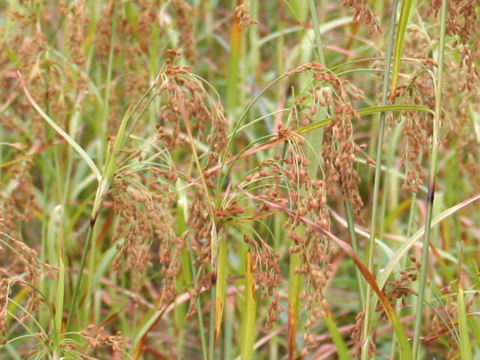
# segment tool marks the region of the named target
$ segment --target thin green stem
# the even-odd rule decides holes
[[[385,112],[380,112],[380,118],[378,138],[376,153],[376,164],[375,168],[372,210],[370,229],[370,236],[367,255],[367,267],[370,272],[373,271],[375,251],[375,244],[377,212],[379,201],[379,192],[381,176],[381,172],[382,152],[385,128]],[[382,93],[382,105],[385,106],[387,102],[393,46],[395,24],[398,1],[394,0],[392,6],[392,12],[390,21],[388,42],[387,47],[386,60]],[[365,309],[364,324],[362,332],[362,338],[365,344],[370,343],[370,336],[371,326],[373,322],[374,309],[372,309],[371,299],[373,294],[371,288],[367,283],[365,294]],[[362,346],[362,359],[368,358],[369,346]]]
[[[346,213],[346,217],[349,235],[351,242],[352,247],[357,254],[359,254],[360,250],[355,232],[354,219],[351,205],[349,201],[344,202]],[[358,268],[356,268],[356,272],[358,288],[360,297],[360,300],[362,308],[365,306],[365,291],[363,287],[365,283],[363,280],[362,274]]]
[[[73,314],[76,313],[81,284],[83,279],[83,270],[85,267],[87,257],[93,235],[93,229],[95,224],[92,220],[88,228],[88,234],[87,232],[86,242],[84,246],[80,263],[78,277],[75,284],[74,289],[72,300],[69,309],[66,326],[66,331],[70,330],[71,321],[72,323]]]
[[[410,237],[412,232],[415,215],[415,210],[417,197],[417,193],[413,193],[411,200],[411,203],[409,213],[407,229],[406,238]],[[396,313],[399,318],[401,314],[401,312],[400,305],[402,300],[398,298],[397,302]],[[392,340],[391,353],[391,357],[394,358],[395,356],[395,350],[396,346],[395,339]],[[403,256],[401,262],[401,268],[405,268],[407,261],[407,257]]]
[[[208,360],[214,360],[215,356],[214,357],[215,343],[215,322],[216,300],[216,296],[217,286],[214,285],[210,291],[211,295],[210,301],[211,301],[210,319],[209,324],[209,351]]]
[[[432,137],[432,144],[429,177],[428,193],[427,198],[427,214],[426,218],[421,261],[422,266],[420,271],[419,286],[416,310],[413,344],[413,351],[414,359],[418,359],[420,345],[419,341],[421,332],[423,304],[425,296],[426,283],[429,257],[429,247],[435,190],[435,183],[438,159],[438,141],[442,101],[443,69],[444,71],[444,56],[446,32],[447,0],[442,0],[441,13],[441,22],[440,39],[438,59],[438,70],[437,74],[435,110],[434,123]]]
[[[199,330],[201,342],[202,350],[202,355],[204,360],[208,360],[207,341],[206,339],[204,325],[203,320],[203,316],[200,298],[199,295],[196,299],[197,313],[197,315],[199,323]],[[190,248],[190,261],[192,274],[196,277],[194,266],[194,261],[193,252]]]
[[[109,103],[113,69],[114,49],[114,45],[116,32],[117,16],[117,5],[114,0],[113,5],[113,11],[111,29],[110,47],[108,57],[107,71],[105,83],[105,93],[103,114],[102,129],[102,143],[105,143],[107,139],[107,129],[109,110]],[[102,164],[104,155],[104,148],[102,148],[99,155],[99,160]]]
[[[314,29],[315,39],[315,43],[316,47],[315,52],[317,55],[318,59],[322,65],[325,65],[325,57],[323,51],[322,43],[321,38],[319,22],[315,5],[315,3],[313,0],[309,0],[310,11],[311,13]]]

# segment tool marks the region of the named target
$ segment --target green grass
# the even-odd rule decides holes
[[[0,359],[266,359],[474,359],[480,355],[478,264],[480,218],[478,113],[480,101],[477,50],[480,6],[474,2],[357,1],[185,1],[6,0],[0,6]]]

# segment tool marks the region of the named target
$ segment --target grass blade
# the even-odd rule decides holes
[[[291,360],[295,358],[296,338],[299,316],[299,301],[302,279],[299,274],[295,274],[295,270],[300,266],[300,253],[295,253],[290,256],[289,285],[288,308],[288,324],[287,337],[288,359]]]
[[[328,329],[331,335],[332,339],[337,351],[338,359],[343,360],[347,360],[352,358],[348,351],[348,347],[343,338],[339,330],[334,317],[329,308],[323,307],[324,312],[325,311],[326,315],[324,319],[325,325]]]
[[[275,138],[257,146],[256,147],[248,148],[234,157],[231,157],[224,161],[222,165],[217,165],[206,170],[204,175],[209,176],[223,168],[223,166],[231,164],[237,160],[250,156],[256,153],[270,148],[287,140],[287,136],[282,138]],[[387,105],[385,106],[375,106],[361,109],[357,111],[361,116],[365,116],[377,113],[392,111],[414,110],[432,113],[431,109],[425,106],[419,105]],[[335,117],[330,117],[306,126],[305,126],[293,131],[294,134],[302,135],[322,128],[329,124]],[[197,179],[192,182],[200,181]]]
[[[99,170],[93,161],[90,157],[76,141],[72,138],[45,113],[38,104],[32,96],[28,90],[24,81],[23,77],[19,71],[17,71],[18,79],[19,77],[20,84],[27,98],[31,104],[42,118],[60,135],[65,139],[87,164],[95,175],[99,183],[101,182],[102,176]]]
[[[227,272],[227,261],[226,242],[223,237],[220,241],[217,268],[216,280],[215,315],[215,341],[217,343],[221,328],[224,309],[225,304]]]
[[[460,351],[462,360],[472,360],[472,353],[467,320],[465,299],[464,298],[464,292],[462,278],[462,256],[464,251],[461,251],[459,258],[458,269],[457,295],[458,317],[459,330],[460,340]],[[462,250],[463,250],[463,244],[462,245]]]
[[[412,0],[403,0],[400,16],[395,43],[395,48],[393,64],[392,81],[392,91],[396,90],[398,80],[402,54],[403,53],[404,41],[406,30],[408,23],[411,9],[412,5]]]
[[[255,282],[253,272],[253,265],[251,253],[247,251],[246,258],[245,285],[245,305],[243,319],[243,326],[241,346],[241,360],[252,360],[253,358],[255,334],[256,312],[256,308],[257,302],[256,297]]]

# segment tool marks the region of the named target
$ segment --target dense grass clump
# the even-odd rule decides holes
[[[383,1],[241,0],[234,2],[214,0],[6,0],[0,6],[0,358],[11,359],[332,359],[471,359],[480,357],[479,290],[477,258],[480,238],[480,48],[480,0]]]

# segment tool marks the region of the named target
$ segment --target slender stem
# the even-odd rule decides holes
[[[416,202],[417,198],[417,193],[413,193],[412,195],[410,208],[409,213],[406,237],[407,239],[410,238],[412,232],[415,215]],[[391,359],[395,358],[396,345],[395,338],[393,338],[391,346]],[[402,300],[398,298],[397,302],[397,306],[395,310],[398,318],[400,318],[401,314],[401,310],[400,306]],[[407,261],[407,257],[403,256],[401,263],[401,268],[405,268]]]
[[[216,302],[216,296],[217,286],[213,285],[211,291],[211,305],[209,331],[209,353],[208,360],[214,360],[215,340],[215,320]]]
[[[226,298],[225,305],[225,310],[224,333],[224,350],[223,355],[224,353],[223,359],[231,359],[233,350],[232,348],[233,338],[233,327],[235,319],[234,308],[234,304],[229,302],[228,298]]]
[[[116,2],[113,2],[113,14],[111,26],[111,32],[110,47],[108,56],[107,73],[105,87],[105,93],[104,106],[102,126],[102,140],[105,142],[107,138],[107,129],[109,110],[109,103],[111,83],[113,70],[114,48],[114,44],[116,31],[117,17],[117,7]],[[103,147],[99,155],[100,164],[103,161],[104,154],[105,152]]]
[[[359,248],[358,241],[355,232],[355,228],[353,215],[352,208],[350,203],[347,199],[344,203],[346,213],[346,217],[349,235],[351,242],[351,244],[355,252],[359,254],[360,249]],[[365,305],[365,292],[363,287],[364,283],[362,275],[359,269],[356,268],[357,281],[362,309]]]
[[[231,46],[230,55],[228,60],[227,83],[227,93],[226,97],[227,111],[230,118],[230,126],[234,124],[234,115],[238,105],[239,99],[239,79],[240,81],[239,71],[241,56],[242,30],[240,26],[240,18],[235,14],[233,19],[230,36],[230,48]],[[238,3],[238,1],[234,3]]]
[[[85,245],[83,249],[80,265],[78,277],[74,288],[73,297],[70,306],[66,326],[66,330],[69,330],[73,315],[77,307],[80,288],[83,278],[83,270],[85,267],[86,260],[90,246],[93,235],[93,228],[96,221],[91,221],[89,226]]]
[[[202,350],[202,352],[203,360],[208,360],[207,344],[204,327],[202,310],[200,298],[198,295],[195,301],[196,301],[197,311],[197,315],[199,323],[199,328]],[[197,275],[193,264],[194,264],[193,250],[189,247],[191,271],[195,279]]]
[[[379,131],[376,153],[376,161],[374,181],[373,199],[370,232],[370,236],[367,257],[367,266],[369,271],[372,272],[375,252],[376,219],[379,200],[379,191],[381,175],[381,170],[382,152],[385,127],[385,112],[381,112],[380,116]],[[390,77],[390,71],[392,54],[394,37],[395,23],[397,10],[398,0],[394,0],[392,6],[392,12],[390,21],[388,42],[382,94],[382,105],[386,106]],[[371,287],[367,284],[365,295],[365,313],[362,337],[364,342],[368,342],[370,335],[370,327],[374,310],[371,303],[372,293]],[[362,359],[368,358],[368,346],[362,346]]]
[[[441,110],[444,58],[444,54],[446,31],[447,0],[442,0],[441,15],[440,46],[439,44],[438,64],[435,111],[432,139],[432,145],[430,165],[427,201],[427,212],[423,242],[421,263],[422,265],[420,273],[419,284],[414,331],[413,351],[414,359],[418,359],[419,353],[419,343],[422,321],[422,310],[425,294],[426,283],[429,255],[429,246],[433,208],[435,189],[435,183],[438,159],[438,135]]]
[[[316,46],[316,53],[321,64],[325,66],[325,59],[322,46],[319,24],[315,3],[313,0],[309,0],[310,11],[311,13],[314,29],[315,38]]]

